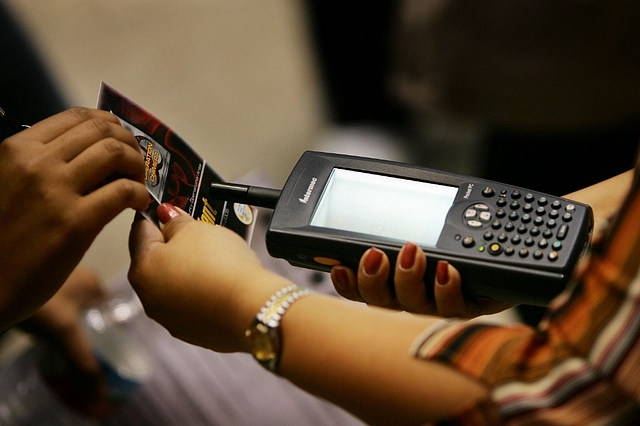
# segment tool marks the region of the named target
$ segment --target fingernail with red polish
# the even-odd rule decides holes
[[[448,262],[441,260],[442,261],[438,261],[437,265],[436,276],[436,280],[439,285],[446,285],[449,281],[449,273],[448,266],[449,266]]]
[[[382,253],[379,249],[371,248],[368,253],[364,263],[364,272],[368,275],[373,275],[379,270],[382,260]]]
[[[409,270],[414,266],[417,249],[416,245],[412,243],[406,243],[402,251],[402,255],[400,261],[400,267],[405,270]]]
[[[346,269],[339,267],[335,267],[333,271],[336,286],[341,289],[347,289],[349,284],[349,280],[348,275]]]
[[[165,224],[172,219],[181,215],[176,208],[172,205],[167,203],[162,203],[157,209],[157,214],[159,221],[163,224]]]

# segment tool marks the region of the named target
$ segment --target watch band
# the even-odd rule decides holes
[[[246,330],[245,334],[248,339],[254,358],[264,367],[270,371],[277,374],[277,369],[282,347],[280,324],[282,317],[286,311],[295,301],[311,293],[308,288],[292,285],[279,290],[272,295],[257,315],[250,327]]]

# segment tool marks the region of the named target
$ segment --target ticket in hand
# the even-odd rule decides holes
[[[250,241],[257,213],[256,209],[247,205],[209,197],[211,183],[224,181],[207,162],[175,132],[160,120],[107,84],[101,82],[97,108],[111,112],[118,117],[122,125],[136,137],[145,163],[145,181],[150,196],[148,207],[142,214],[157,225],[158,221],[156,210],[161,203],[169,203],[180,208],[198,220],[227,227]]]

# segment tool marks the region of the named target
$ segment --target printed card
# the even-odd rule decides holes
[[[133,133],[137,140],[145,163],[146,185],[150,195],[149,204],[143,215],[157,225],[158,221],[156,210],[161,203],[169,203],[184,210],[197,220],[228,227],[249,241],[253,231],[257,210],[247,205],[209,198],[210,183],[223,181],[211,166],[186,143],[183,139],[164,123],[107,84],[102,81],[99,93],[98,108],[112,113],[117,116],[124,127]]]

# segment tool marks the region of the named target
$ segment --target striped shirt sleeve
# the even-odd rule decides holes
[[[510,425],[541,424],[627,424],[640,419],[640,298],[640,188],[637,169],[633,187],[620,214],[603,243],[592,252],[575,284],[554,300],[545,318],[537,328],[521,325],[503,326],[455,321],[440,324],[419,336],[411,350],[416,357],[445,363],[478,380],[490,389],[489,398],[465,409],[446,424],[506,424]]]

